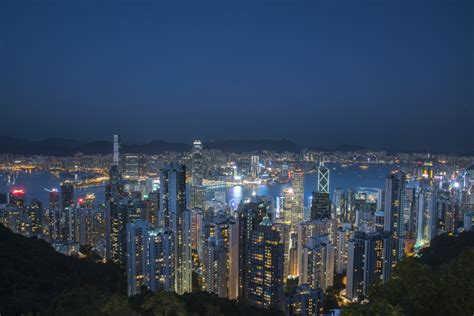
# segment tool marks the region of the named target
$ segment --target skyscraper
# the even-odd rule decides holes
[[[220,297],[227,297],[227,287],[228,283],[227,278],[227,256],[224,247],[224,240],[216,237],[217,236],[212,236],[204,243],[203,252],[203,284],[204,290],[211,293],[215,293]]]
[[[387,176],[385,183],[385,203],[384,210],[385,214],[384,221],[384,230],[392,235],[392,260],[397,263],[404,255],[405,239],[404,208],[405,182],[406,177],[405,173],[398,171]]]
[[[251,156],[250,167],[250,175],[255,178],[257,178],[260,170],[259,162],[259,158],[260,159],[258,155],[253,155]]]
[[[249,276],[247,286],[248,291],[245,300],[250,304],[258,307],[265,308],[283,309],[283,248],[278,231],[274,228],[270,219],[266,215],[257,228],[252,232],[249,247]]]
[[[143,167],[143,159],[141,155],[135,154],[124,154],[123,157],[123,162],[122,164],[123,168],[123,172],[124,178],[129,179],[138,179],[141,175],[142,177],[144,172]]]
[[[126,240],[127,262],[127,294],[130,296],[140,293],[140,287],[148,284],[147,266],[148,256],[148,236],[149,222],[140,220],[126,225]]]
[[[333,286],[334,270],[334,246],[329,239],[329,235],[322,235],[311,237],[308,243],[303,247],[301,263],[302,261],[301,277],[300,284],[309,284],[314,289],[319,288],[325,290],[329,287]]]
[[[293,208],[294,217],[302,220],[304,216],[304,174],[303,170],[299,169],[294,169],[292,176],[292,186],[294,198]]]
[[[311,220],[318,220],[331,219],[331,209],[330,198],[329,193],[321,192],[313,192],[312,198],[311,213]]]
[[[174,286],[173,252],[172,251],[173,232],[165,229],[150,229],[148,232],[148,267],[149,288],[153,291],[160,290],[171,291]]]
[[[430,241],[436,236],[438,223],[436,193],[431,186],[424,186],[421,190],[418,196],[417,225],[417,229],[416,248],[420,248],[429,245]]]
[[[203,265],[203,281],[206,291],[215,293],[222,297],[233,299],[237,299],[238,285],[238,266],[239,252],[238,245],[239,239],[237,223],[234,217],[222,214],[204,220],[201,231],[201,238],[199,256]]]
[[[193,144],[192,155],[192,174],[191,197],[191,201],[190,205],[192,209],[198,208],[205,211],[205,187],[203,186],[204,166],[204,158],[202,152],[202,144],[200,140],[195,140]]]
[[[61,218],[60,203],[60,195],[59,191],[54,187],[49,193],[49,199],[48,222],[49,240],[58,240],[60,236],[60,222]]]
[[[22,189],[14,189],[10,192],[9,197],[9,204],[14,207],[18,208],[22,208],[25,207],[25,191]]]
[[[118,166],[119,166],[120,162],[120,139],[119,135],[114,135],[113,142],[113,165]]]
[[[184,165],[171,164],[160,171],[160,210],[158,218],[159,227],[171,230],[173,233],[173,265],[175,277],[174,284],[174,291],[180,294],[192,291],[192,285],[191,281],[192,273],[191,250],[191,217],[190,213],[186,208],[186,169]]]
[[[248,297],[249,272],[251,263],[250,262],[250,246],[252,239],[252,234],[257,228],[267,214],[267,205],[263,202],[258,203],[249,203],[242,206],[239,210],[238,218],[239,236],[239,265],[238,263],[239,271],[239,299],[246,301]]]
[[[318,168],[318,185],[317,192],[325,193],[329,193],[329,169],[324,165],[324,161],[322,160]]]
[[[74,184],[70,181],[66,181],[61,183],[60,187],[61,195],[61,203],[62,221],[63,225],[61,227],[61,240],[74,240],[73,236],[74,234],[74,227],[76,219],[74,209]]]
[[[349,240],[348,249],[347,280],[346,278],[346,295],[349,299],[354,300],[360,299],[368,294],[368,289],[371,284],[377,280],[387,282],[387,273],[390,269],[391,262],[390,260],[391,238],[389,233],[380,232],[367,234],[363,232],[357,232],[353,239]]]
[[[114,134],[113,159],[109,172],[109,180],[106,185],[105,190],[105,240],[106,246],[105,252],[107,260],[111,260],[124,266],[125,264],[125,247],[126,215],[120,206],[120,202],[124,194],[124,190],[122,178],[119,167],[120,160],[120,156],[119,152],[120,148],[119,136]]]
[[[69,181],[64,181],[66,182],[61,183],[60,187],[61,191],[61,206],[62,210],[74,204],[74,187],[73,183]]]

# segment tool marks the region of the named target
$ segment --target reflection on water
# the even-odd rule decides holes
[[[379,188],[383,188],[385,176],[398,167],[394,165],[371,165],[365,170],[360,168],[356,164],[344,167],[338,164],[326,164],[330,169],[330,192],[332,193],[335,188],[348,189],[355,189],[359,187]],[[61,181],[46,171],[35,171],[29,174],[20,174],[15,186],[21,187],[25,189],[28,203],[32,198],[38,198],[44,205],[48,205],[48,192],[44,189],[58,188]],[[254,191],[258,196],[264,196],[275,204],[276,197],[281,195],[282,190],[287,187],[291,186],[291,183],[281,184],[276,183],[268,185],[257,185],[246,187],[240,186],[236,186],[225,189],[219,189],[209,190],[206,198],[213,199],[215,191],[226,191],[226,200],[235,207],[243,200],[251,198]],[[317,173],[307,173],[304,180],[305,200],[306,206],[313,190],[315,190],[317,182]],[[76,197],[84,196],[88,193],[94,193],[96,196],[96,202],[103,202],[104,196],[104,186],[74,190]],[[11,188],[6,184],[5,175],[0,174],[0,192],[8,192]]]
[[[338,164],[326,164],[330,170],[330,182],[329,184],[331,195],[335,188],[340,188],[344,190],[350,189],[354,190],[360,187],[375,188],[383,188],[386,175],[400,166],[392,165],[371,165],[366,169],[361,169],[358,164],[342,167]],[[274,203],[276,198],[281,195],[283,189],[291,186],[291,183],[281,184],[275,183],[268,185],[262,185],[246,187],[238,186],[232,187],[227,189],[227,202],[238,202],[251,198],[254,190],[258,196],[263,196]],[[317,173],[306,173],[304,181],[304,185],[305,205],[308,205],[308,201],[312,193],[317,188]],[[225,189],[216,189],[211,191],[208,197],[212,199],[214,191],[221,191]]]

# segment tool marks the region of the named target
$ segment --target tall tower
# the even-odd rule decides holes
[[[203,172],[204,174],[203,165],[202,144],[200,140],[195,140],[193,144],[192,155],[192,184],[191,204],[191,209],[198,208],[204,210],[205,208],[205,189],[203,185]]]
[[[329,191],[329,170],[324,164],[323,157],[318,168],[318,176],[317,191],[312,193],[311,220],[331,219],[331,209]]]
[[[119,135],[114,135],[113,148],[113,165],[118,166],[120,162],[120,139]]]
[[[324,160],[322,160],[318,168],[318,186],[317,191],[323,193],[329,193],[329,168],[327,168],[324,164]]]
[[[120,144],[118,135],[114,135],[113,159],[111,167],[109,171],[109,180],[106,185],[105,190],[105,203],[106,207],[105,212],[105,229],[106,251],[106,259],[120,264],[125,265],[125,230],[126,221],[124,212],[120,207],[120,202],[123,196],[123,186],[122,177],[119,168],[120,161],[119,156]]]
[[[60,221],[61,217],[60,204],[60,195],[59,191],[54,187],[49,193],[49,240],[58,240],[60,236]]]
[[[293,171],[292,184],[294,198],[294,202],[293,206],[294,208],[293,213],[298,215],[295,217],[303,219],[304,211],[304,174],[303,170],[299,169],[297,169]]]
[[[62,216],[64,219],[64,225],[61,229],[61,236],[62,240],[73,240],[74,228],[76,219],[73,205],[74,203],[74,184],[69,181],[65,181],[60,185],[61,197],[61,206]]]
[[[267,214],[267,207],[264,202],[259,203],[249,203],[244,205],[239,211],[238,219],[239,235],[239,261],[238,266],[239,270],[238,274],[239,284],[239,299],[244,300],[248,299],[248,289],[250,262],[250,250],[251,238],[253,231],[257,228],[259,224]]]
[[[73,183],[69,181],[65,181],[60,185],[61,193],[61,209],[64,210],[68,207],[70,207],[73,203],[74,205],[74,187]]]
[[[186,208],[186,169],[184,165],[172,164],[160,171],[160,209],[158,219],[158,223],[160,227],[173,231],[172,245],[173,253],[172,251],[174,273],[175,277],[174,284],[174,291],[180,294],[192,291],[191,239],[191,218],[190,213]]]
[[[140,287],[148,284],[147,266],[148,248],[148,241],[147,243],[149,224],[147,221],[138,220],[133,223],[126,224],[126,238],[127,260],[127,294],[130,296],[140,293]]]
[[[387,176],[385,182],[384,231],[389,232],[392,238],[392,260],[397,263],[404,255],[405,230],[404,223],[404,206],[405,184],[406,175],[402,172],[398,171]]]

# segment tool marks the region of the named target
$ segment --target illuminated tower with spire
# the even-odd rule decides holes
[[[323,193],[329,193],[329,168],[327,168],[324,164],[324,157],[320,160],[320,164],[318,168],[318,186],[317,191]]]
[[[195,209],[198,208],[204,210],[205,208],[205,189],[203,185],[203,165],[202,144],[200,140],[195,140],[193,144],[192,155],[192,170],[191,203],[191,209]]]

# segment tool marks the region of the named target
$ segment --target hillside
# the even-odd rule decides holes
[[[374,284],[369,291],[368,304],[353,304],[343,309],[342,315],[390,315],[394,316],[403,315],[474,315],[474,231],[462,233],[458,236],[452,236],[447,234],[436,237],[431,243],[430,247],[426,248],[421,252],[419,257],[408,257],[395,267],[393,278],[387,285]]]
[[[44,241],[36,238],[28,238],[14,233],[0,224],[0,316],[17,315],[29,313],[44,315],[163,315],[278,315],[281,312],[263,310],[229,300],[220,298],[215,295],[203,292],[191,293],[180,296],[172,293],[160,292],[155,293],[145,290],[140,294],[129,299],[126,295],[126,284],[124,271],[113,263],[104,264],[68,256],[58,253],[48,244]]]

